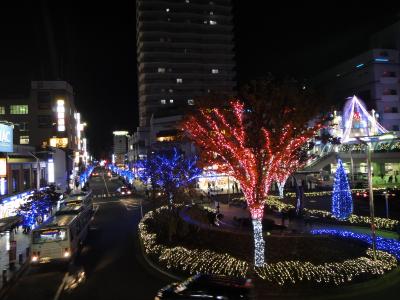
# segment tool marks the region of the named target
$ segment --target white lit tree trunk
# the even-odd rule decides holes
[[[263,265],[265,261],[265,242],[263,237],[262,218],[258,218],[254,219],[253,217],[252,221],[253,227],[254,249],[254,262],[255,266],[259,267]]]
[[[277,185],[279,193],[279,198],[283,199],[284,197],[284,188],[286,181],[286,180],[282,181],[277,181]]]

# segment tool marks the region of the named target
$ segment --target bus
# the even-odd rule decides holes
[[[51,217],[45,222],[32,231],[31,238],[31,262],[32,264],[56,261],[63,261],[67,262],[74,258],[75,258],[88,234],[88,229],[92,214],[90,210],[86,207],[79,205],[74,206],[67,206],[58,211],[55,215]]]
[[[69,206],[73,206],[80,205],[84,206],[88,208],[93,212],[93,205],[92,192],[90,191],[88,192],[82,192],[74,194],[72,194],[65,198],[64,199],[62,203],[62,207]]]

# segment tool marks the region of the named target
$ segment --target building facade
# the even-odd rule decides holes
[[[165,122],[165,118],[178,118],[193,107],[198,99],[209,94],[233,94],[236,88],[232,15],[232,5],[230,0],[162,0],[158,1],[150,0],[137,0],[137,41],[139,122],[140,126],[134,136],[133,149],[136,159],[140,156],[144,157],[155,142],[159,145],[163,141],[170,142],[160,136],[160,132],[152,132],[152,128],[158,129],[158,124]],[[176,122],[170,122],[170,127],[161,130],[171,132],[175,130]],[[156,119],[161,114],[160,120]]]
[[[26,97],[10,98],[0,98],[0,120],[12,123],[14,127],[14,144],[35,147],[33,153],[42,153],[48,151],[49,148],[56,149],[60,149],[64,151],[65,165],[71,184],[73,180],[88,162],[87,140],[84,134],[84,128],[86,124],[82,122],[80,113],[75,109],[74,92],[72,87],[67,81],[32,81],[30,91]],[[59,178],[64,177],[63,167],[60,171],[63,175],[58,176]],[[65,185],[64,179],[61,186]]]
[[[380,124],[389,131],[399,131],[400,125],[400,83],[399,79],[400,73],[399,57],[400,51],[393,49],[372,49],[336,66],[317,76],[315,80],[317,85],[338,107],[342,107],[348,98],[355,95],[363,101],[369,111],[374,110],[375,116]]]
[[[128,141],[129,135],[128,131],[114,131],[113,134],[113,161],[116,165],[123,166],[125,163],[128,151]]]

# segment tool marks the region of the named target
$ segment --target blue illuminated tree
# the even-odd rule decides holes
[[[174,147],[172,151],[155,154],[146,160],[141,161],[138,166],[139,171],[138,174],[139,178],[145,183],[151,183],[153,187],[159,187],[169,195],[169,203],[172,204],[175,196],[178,192],[194,183],[201,173],[201,169],[197,167],[197,157],[191,158],[187,158]]]
[[[344,220],[349,218],[353,211],[353,202],[351,192],[348,181],[346,173],[342,163],[341,159],[338,159],[338,166],[336,171],[332,196],[332,212],[333,216],[340,220]]]

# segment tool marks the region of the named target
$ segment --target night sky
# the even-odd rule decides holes
[[[112,148],[112,130],[125,129],[132,131],[137,127],[137,95],[135,21],[135,0],[106,2],[82,1],[10,1],[0,3],[0,96],[27,95],[30,80],[66,80],[73,85],[76,95],[76,106],[88,123],[88,137],[93,151],[98,157]],[[281,76],[293,76],[299,79],[309,78],[323,70],[368,49],[369,35],[400,19],[400,4],[383,7],[381,3],[367,4],[363,1],[344,2],[332,1],[319,1],[312,4],[293,6],[292,1],[280,1],[272,6],[264,6],[272,1],[234,0],[237,74],[239,84],[253,78],[261,77],[269,72]]]

